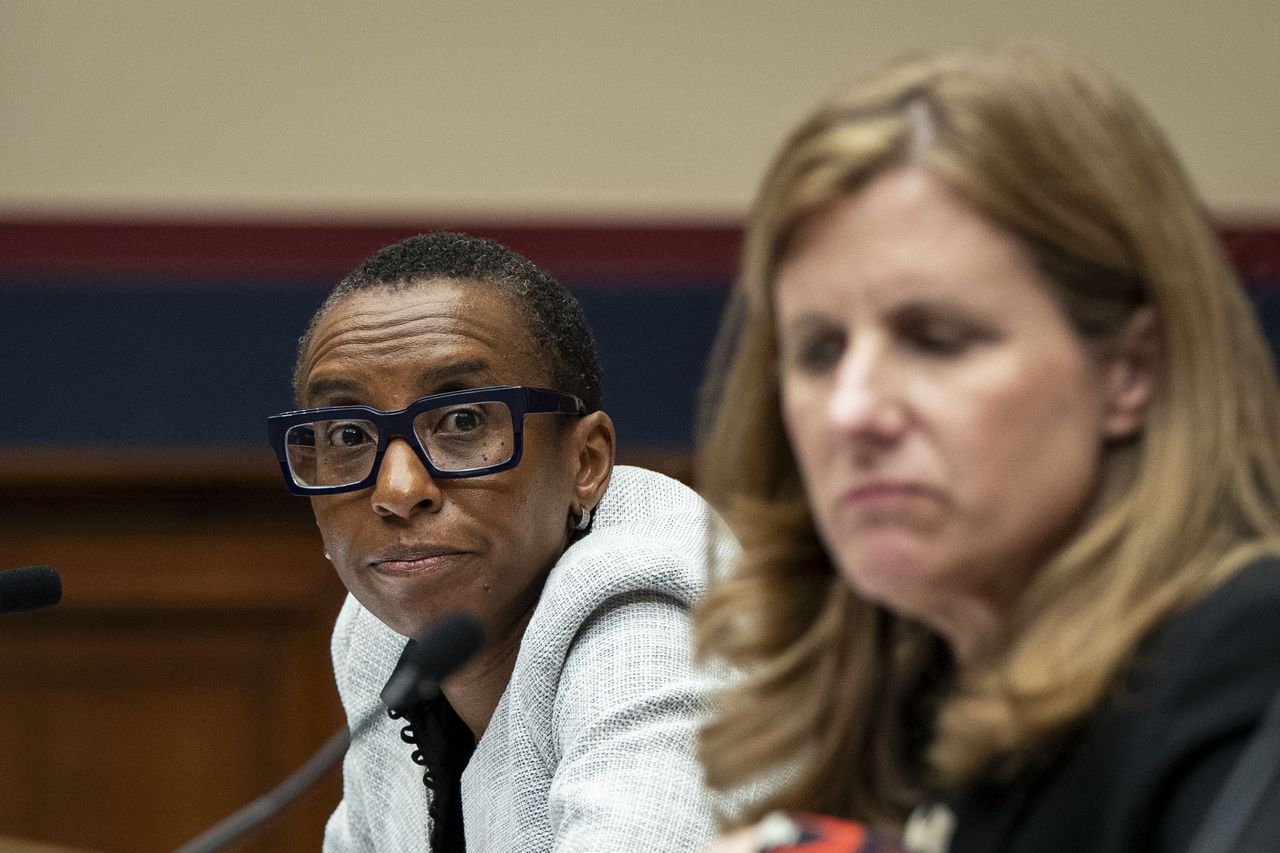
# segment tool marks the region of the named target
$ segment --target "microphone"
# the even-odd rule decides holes
[[[390,708],[402,704],[406,698],[432,698],[439,694],[439,683],[469,659],[483,645],[483,631],[477,619],[469,614],[459,612],[442,615],[420,638],[411,641],[409,651],[401,658],[381,696]],[[349,733],[345,726],[338,731],[301,767],[274,789],[250,803],[178,849],[175,853],[212,853],[242,839],[249,833],[273,818],[320,779],[345,753],[349,744],[369,730],[383,715],[376,709],[355,722]]]
[[[382,701],[388,708],[397,708],[408,704],[407,700],[425,701],[439,696],[439,682],[461,665],[480,647],[483,641],[482,627],[475,618],[466,613],[456,612],[442,615],[420,640],[412,640],[380,695]]]
[[[57,604],[61,600],[62,588],[60,578],[56,570],[49,566],[30,566],[0,571],[0,613],[39,609]]]

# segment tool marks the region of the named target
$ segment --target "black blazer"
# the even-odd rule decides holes
[[[953,802],[957,823],[950,853],[1172,853],[1186,850],[1231,770],[1280,687],[1280,560],[1268,559],[1250,565],[1190,609],[1171,618],[1139,656],[1117,696],[1094,717],[1050,766],[1010,784],[977,784]]]

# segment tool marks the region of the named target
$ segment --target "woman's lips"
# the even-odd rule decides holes
[[[842,492],[840,503],[847,508],[883,511],[906,507],[921,500],[937,496],[934,490],[922,484],[907,482],[886,482],[867,483]]]
[[[432,547],[412,550],[401,549],[384,554],[370,561],[372,568],[379,573],[398,576],[417,575],[440,572],[448,569],[457,564],[464,552],[441,548]]]

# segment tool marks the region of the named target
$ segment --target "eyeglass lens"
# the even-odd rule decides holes
[[[441,471],[456,472],[493,467],[510,461],[514,450],[513,416],[505,403],[492,401],[470,403],[433,409],[418,414],[413,421],[414,432],[431,463]],[[294,480],[301,486],[324,487],[349,485],[364,480],[372,472],[379,443],[378,426],[374,421],[356,419],[331,419],[294,425],[287,431],[285,439],[289,467]]]

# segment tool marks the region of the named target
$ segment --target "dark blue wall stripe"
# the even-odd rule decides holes
[[[251,289],[210,280],[173,289],[161,281],[95,282],[84,287],[9,279],[0,283],[0,424],[0,444],[126,446],[171,445],[263,445],[265,415],[292,407],[289,380],[297,338],[332,282]],[[596,333],[605,375],[606,404],[618,424],[622,444],[631,448],[682,447],[689,445],[696,390],[724,300],[724,289],[657,282],[623,289],[593,284],[575,287]]]
[[[297,338],[330,286],[329,280],[289,281],[288,286],[252,287],[210,279],[176,288],[159,279],[52,283],[0,277],[0,446],[88,446],[215,445],[265,447],[263,417],[292,406],[289,378]],[[728,282],[658,282],[613,287],[607,282],[581,282],[574,285],[596,333],[605,373],[606,406],[616,420],[624,449],[683,448],[690,446],[697,390],[725,300]],[[1255,282],[1251,293],[1273,351],[1280,352],[1280,282]]]

